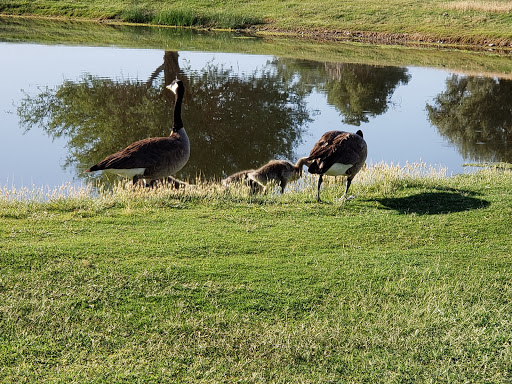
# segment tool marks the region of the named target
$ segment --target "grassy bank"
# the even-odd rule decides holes
[[[0,21],[0,36],[2,41],[13,42],[27,41],[46,44],[61,44],[72,45],[77,44],[99,46],[117,46],[134,48],[176,50],[198,50],[222,52],[240,52],[252,54],[262,54],[316,61],[358,63],[376,65],[407,66],[423,66],[447,69],[455,72],[504,78],[512,78],[512,61],[508,55],[452,49],[441,50],[436,48],[415,48],[393,45],[360,44],[294,39],[281,36],[247,39],[226,31],[207,32],[183,28],[151,27],[94,23],[88,22],[18,18],[5,18]]]
[[[512,379],[512,246],[509,235],[512,222],[512,175],[510,170],[490,170],[449,178],[417,166],[400,168],[377,165],[358,175],[352,186],[357,199],[343,204],[334,199],[343,193],[343,184],[328,180],[322,195],[328,203],[315,203],[315,179],[305,179],[282,196],[273,194],[250,198],[244,190],[227,191],[209,186],[185,190],[134,191],[122,187],[91,198],[88,192],[69,191],[64,199],[57,190],[50,199],[33,191],[2,190],[0,209],[0,382],[214,382],[376,382],[438,382],[506,383]]]
[[[282,36],[267,36],[263,38],[247,39],[227,31],[199,31],[187,28],[148,27],[143,26],[104,24],[81,21],[47,20],[43,19],[13,18],[0,19],[0,37],[3,42],[32,42],[46,44],[109,46],[183,51],[192,50],[273,55],[313,61],[359,63],[384,66],[421,66],[443,68],[454,72],[504,78],[512,78],[512,61],[508,55],[454,49],[414,48],[397,45],[384,45],[293,39]]]
[[[33,15],[42,17],[55,16],[165,25],[198,26],[235,29],[252,27],[268,33],[282,33],[305,34],[327,39],[363,38],[380,41],[419,42],[492,45],[510,47],[512,43],[512,6],[509,1],[501,0],[492,2],[451,0],[431,0],[423,2],[408,0],[393,0],[384,2],[376,0],[356,0],[346,1],[318,0],[305,2],[260,0],[242,2],[235,0],[214,1],[194,0],[180,0],[169,2],[153,0],[137,3],[132,1],[118,0],[106,2],[98,0],[42,0],[36,1],[12,0],[0,4],[0,15]]]

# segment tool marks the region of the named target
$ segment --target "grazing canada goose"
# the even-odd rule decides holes
[[[182,81],[176,79],[169,85],[166,88],[172,91],[175,95],[175,102],[173,126],[170,136],[149,138],[134,142],[124,149],[107,157],[102,161],[85,171],[90,172],[102,170],[118,174],[124,177],[132,177],[135,185],[139,179],[146,179],[151,181],[165,178],[181,170],[188,160],[190,153],[190,143],[181,118],[181,109],[184,92],[184,86]]]
[[[320,189],[322,182],[323,175],[340,176],[348,176],[345,192],[342,198],[352,199],[353,196],[347,198],[347,193],[352,181],[354,177],[364,165],[367,155],[367,145],[363,137],[362,131],[358,130],[355,134],[350,132],[336,131],[326,132],[315,145],[307,158],[309,173],[319,174],[317,201],[321,203],[320,196]]]
[[[226,178],[222,180],[222,184],[227,187],[230,185],[246,185],[251,187],[251,193],[254,194],[263,191],[264,187],[260,184],[248,178],[248,174],[255,171],[252,169],[250,170],[244,170],[231,175]]]
[[[304,157],[298,160],[295,165],[285,160],[273,160],[254,171],[248,173],[248,178],[261,185],[266,189],[266,185],[270,183],[278,183],[281,188],[281,193],[284,193],[284,190],[288,182],[298,179],[302,174],[302,168],[308,158]]]

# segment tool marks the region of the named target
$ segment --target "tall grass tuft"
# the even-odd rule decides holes
[[[133,7],[124,11],[120,14],[120,18],[127,22],[177,26],[184,27],[211,27],[231,29],[238,29],[247,27],[251,25],[261,24],[263,21],[259,18],[232,13],[199,13],[191,9],[166,9],[156,12],[140,7]]]
[[[356,177],[358,181],[366,191],[378,192],[384,194],[392,193],[399,189],[405,188],[419,181],[433,185],[437,184],[441,180],[445,179],[447,175],[447,168],[429,165],[423,162],[415,163],[411,163],[407,162],[403,165],[391,163],[391,164],[381,162],[365,168]]]
[[[65,200],[76,201],[96,200],[106,205],[115,204],[127,205],[132,204],[152,204],[159,206],[179,205],[184,202],[196,201],[200,200],[221,203],[247,201],[261,203],[269,203],[274,202],[281,196],[279,186],[269,187],[267,195],[251,195],[248,187],[242,185],[226,187],[215,181],[207,181],[197,178],[193,183],[178,189],[166,186],[159,188],[134,187],[130,181],[122,180],[111,186],[107,187],[100,183],[94,185],[78,186],[68,183],[55,188],[34,186],[18,188],[5,186],[0,188],[0,202],[7,203],[18,201],[27,201],[43,203],[54,203]],[[386,195],[419,183],[435,186],[442,180],[446,178],[446,168],[430,166],[424,163],[408,163],[404,165],[380,162],[369,166],[359,172],[351,186],[351,190],[358,194],[377,194]],[[315,199],[318,176],[306,173],[302,178],[288,185],[285,194],[285,200],[294,200]],[[345,187],[345,179],[340,177],[325,177],[321,193],[333,198],[342,195]]]
[[[66,183],[60,186],[52,188],[48,186],[37,186],[33,185],[30,187],[25,186],[17,188],[16,186],[6,186],[0,187],[0,202],[8,202],[26,200],[37,202],[54,201],[64,199],[77,199],[90,198],[92,195],[92,189],[91,185],[85,186],[82,185],[78,186],[71,183]]]
[[[144,8],[134,6],[125,10],[121,13],[120,18],[124,21],[132,23],[140,23],[142,24],[151,23],[155,17],[154,12],[148,10]]]
[[[152,189],[140,186],[134,187],[131,181],[123,179],[114,184],[105,185],[98,181],[84,186],[78,186],[68,183],[55,188],[34,186],[18,188],[5,186],[0,188],[0,206],[3,210],[2,217],[26,218],[35,212],[73,212],[78,216],[101,215],[113,209],[122,209],[128,213],[134,210],[149,212],[160,209],[183,209],[204,204],[229,210],[234,206],[243,205],[267,207],[285,205],[300,205],[316,201],[318,176],[306,173],[301,179],[288,184],[285,193],[281,194],[279,186],[269,186],[266,194],[251,195],[249,187],[242,185],[225,187],[216,181],[208,181],[198,178],[184,188],[176,189],[170,185]],[[369,166],[361,171],[355,178],[349,193],[367,199],[386,197],[409,188],[436,188],[443,183],[447,183],[446,169],[432,167],[422,163],[407,163],[403,166],[396,164],[377,163]],[[324,200],[330,202],[336,202],[343,196],[346,179],[341,177],[325,177],[321,193]],[[498,172],[490,169],[482,172],[481,180],[485,180],[484,172]]]
[[[173,10],[171,11],[161,11],[154,17],[153,22],[157,24],[163,25],[186,26],[193,26],[204,25],[211,22],[204,17],[200,17],[191,10]]]

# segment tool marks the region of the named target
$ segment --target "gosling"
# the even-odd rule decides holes
[[[260,185],[264,192],[266,192],[266,186],[270,184],[279,184],[281,188],[281,193],[283,193],[288,183],[292,181],[296,180],[302,176],[302,169],[303,165],[308,164],[307,157],[303,157],[298,160],[295,165],[288,161],[284,160],[273,160],[261,167],[247,174],[248,179],[249,179]]]

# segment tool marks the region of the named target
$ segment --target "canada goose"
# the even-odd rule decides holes
[[[367,155],[367,145],[363,137],[362,131],[358,130],[355,134],[350,132],[336,131],[326,132],[315,145],[311,151],[307,159],[309,172],[315,174],[319,174],[317,202],[321,202],[320,197],[320,189],[322,182],[323,175],[340,176],[347,176],[347,180],[345,192],[342,198],[347,198],[346,196],[349,188],[354,177],[364,165]],[[352,196],[347,199],[352,199]]]
[[[248,178],[248,174],[255,171],[252,169],[248,170],[243,170],[231,175],[226,178],[222,180],[222,184],[227,187],[230,185],[235,184],[242,185],[246,185],[251,187],[251,193],[254,194],[262,191],[264,188],[262,185]]]
[[[184,91],[183,81],[175,79],[171,84],[165,87],[175,94],[175,102],[173,126],[170,136],[166,137],[156,137],[140,140],[133,143],[124,149],[107,157],[102,161],[85,171],[90,172],[102,170],[118,174],[124,177],[132,177],[135,185],[140,178],[151,180],[162,179],[174,174],[183,168],[189,159],[190,151],[190,143],[181,118],[181,108]]]
[[[273,160],[254,171],[248,173],[248,178],[265,187],[270,182],[279,183],[281,189],[281,193],[284,193],[284,190],[288,182],[298,179],[302,174],[302,168],[308,158],[304,157],[298,160],[295,165],[285,160]]]

